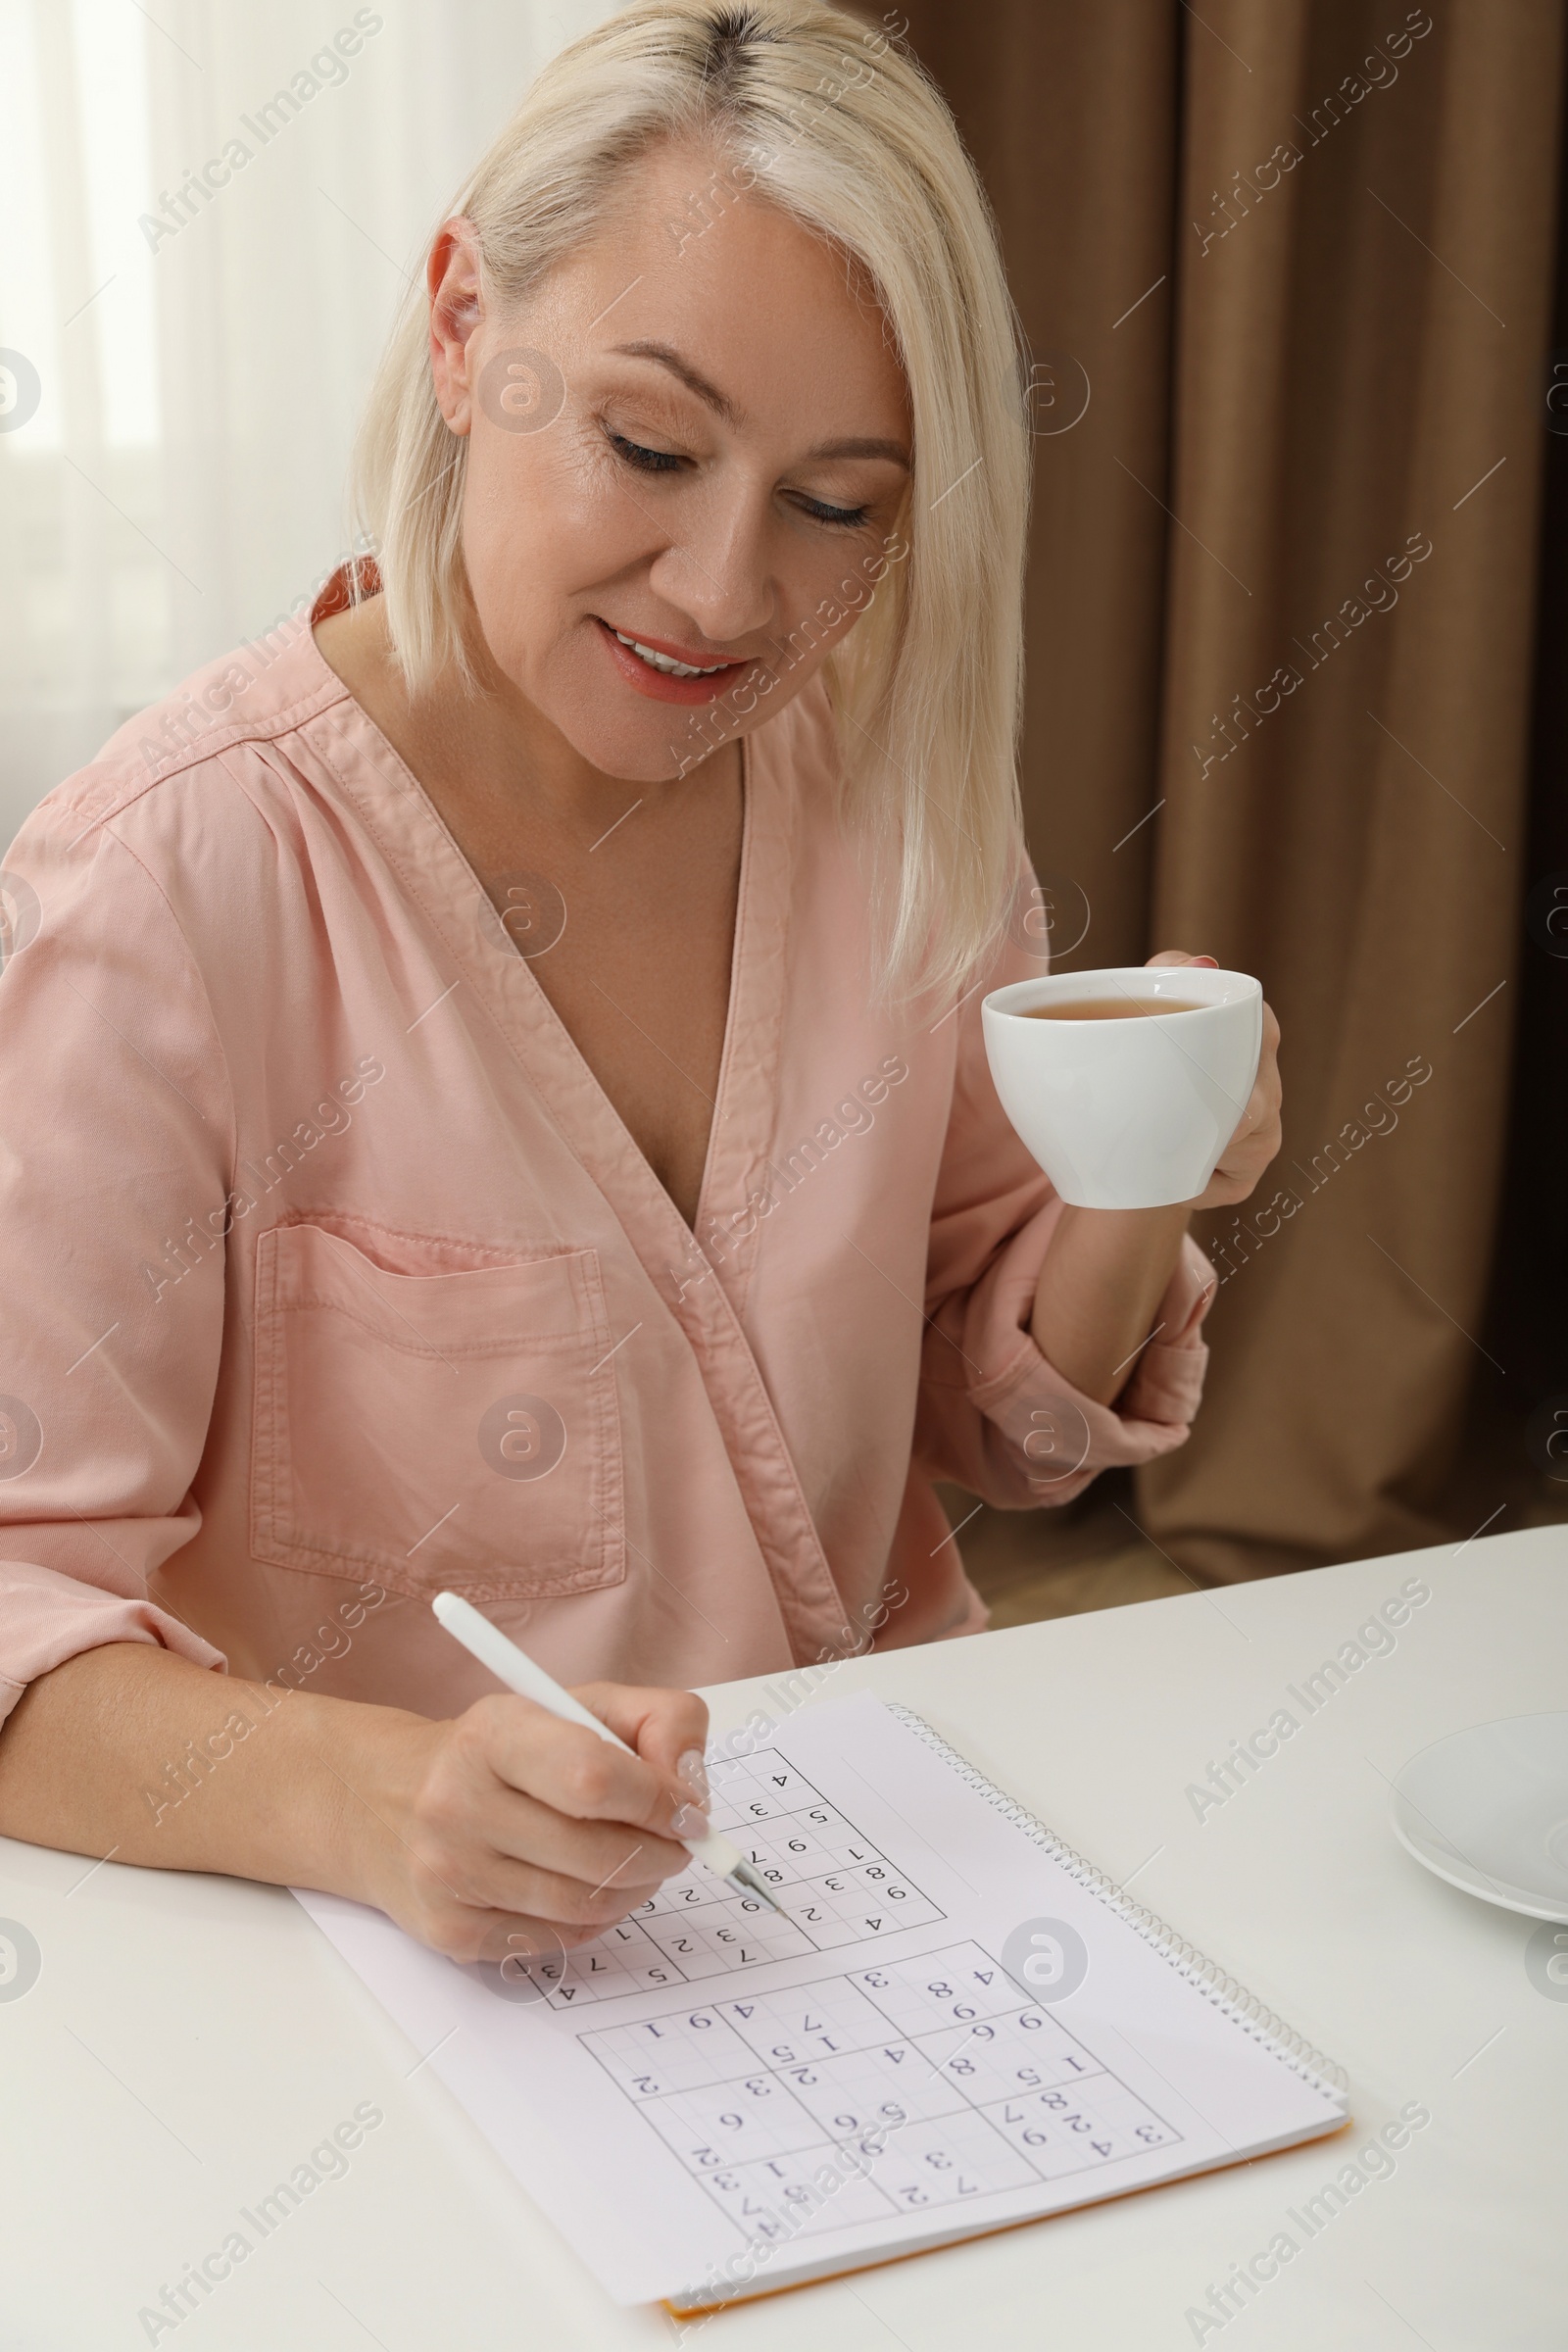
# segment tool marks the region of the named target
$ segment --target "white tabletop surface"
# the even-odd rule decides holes
[[[1388,1779],[1430,1740],[1470,1723],[1568,1707],[1568,1531],[1540,1530],[1093,1614],[841,1665],[823,1681],[816,1701],[862,1688],[916,1708],[988,1773],[1346,2067],[1355,2122],[1342,2137],[723,2312],[686,2335],[709,2352],[905,2351],[1154,2352],[1198,2343],[1312,2352],[1428,2346],[1436,2352],[1561,2352],[1568,2339],[1568,2004],[1535,1988],[1524,1956],[1536,1924],[1441,1884],[1396,1844],[1388,1824]],[[286,1892],[217,1879],[143,1872],[0,1840],[0,1911],[36,1938],[42,1970],[22,1997],[0,2000],[0,2342],[7,2352],[100,2352],[177,2340],[183,2352],[468,2352],[469,2347],[649,2347],[678,2340],[662,2309],[617,2310],[514,2184],[451,2097]],[[1198,1815],[1187,1791],[1414,1575],[1433,1597],[1224,1804]],[[138,2315],[364,2102],[383,2115],[348,2159],[177,2326],[158,2330]],[[1310,2238],[1288,2218],[1409,2102],[1432,2121]],[[1215,2325],[1207,2293],[1284,2230],[1300,2249],[1245,2306]],[[737,1683],[710,1692],[716,1732],[777,1702],[762,1685]]]

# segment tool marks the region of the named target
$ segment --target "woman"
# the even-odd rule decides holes
[[[1012,317],[983,201],[942,104],[909,62],[847,15],[782,1],[653,0],[589,34],[543,74],[445,225],[374,392],[362,447],[361,503],[378,557],[344,572],[302,629],[213,663],[42,805],[11,854],[14,949],[3,981],[7,1552],[0,1831],[86,1852],[345,1891],[461,1958],[601,1931],[679,1867],[701,1797],[705,1708],[682,1686],[975,1630],[984,1621],[930,1486],[946,1476],[1005,1506],[1068,1498],[1105,1464],[1145,1461],[1182,1442],[1201,1385],[1204,1268],[1178,1211],[1064,1210],[1004,1121],[986,1072],[977,1007],[986,989],[1037,969],[1013,782],[1027,450]],[[496,1693],[424,1605],[444,1586],[468,1593],[600,1711],[636,1756]],[[1204,1202],[1244,1200],[1279,1143],[1272,1025],[1260,1081]]]

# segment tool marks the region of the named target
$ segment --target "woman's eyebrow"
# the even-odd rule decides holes
[[[744,424],[744,414],[737,405],[690,365],[675,349],[659,341],[644,339],[613,347],[616,355],[650,360],[664,368],[726,422],[736,426]],[[808,453],[811,459],[882,459],[896,464],[906,471],[912,470],[909,452],[896,440],[870,437],[852,437],[821,445]]]
[[[893,462],[907,471],[913,468],[908,451],[897,441],[877,438],[849,438],[818,446],[808,453],[809,458],[823,460],[846,459],[879,459]]]
[[[670,346],[652,340],[639,340],[613,348],[617,355],[647,359],[664,367],[710,409],[727,422],[738,426],[744,421],[743,414],[731,400],[703,376]]]

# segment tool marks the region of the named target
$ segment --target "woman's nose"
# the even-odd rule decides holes
[[[652,583],[662,597],[689,616],[694,628],[711,648],[732,646],[770,628],[778,611],[777,587],[768,560],[768,519],[740,498],[722,501],[712,497],[693,503],[682,518],[681,535],[661,553],[652,566]]]

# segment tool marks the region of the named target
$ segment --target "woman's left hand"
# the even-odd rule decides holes
[[[1277,1019],[1265,1002],[1261,1050],[1256,1079],[1240,1122],[1222,1152],[1210,1184],[1189,1204],[1196,1210],[1234,1204],[1249,1198],[1264,1171],[1282,1148],[1281,1104],[1282,1085],[1277,1058],[1280,1031]],[[1216,959],[1206,956],[1191,956],[1179,951],[1165,951],[1148,959],[1152,966],[1191,964],[1216,968]]]

